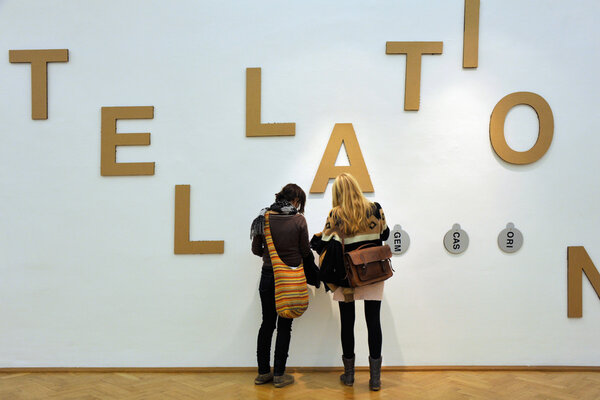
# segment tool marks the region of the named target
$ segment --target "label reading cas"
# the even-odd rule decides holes
[[[469,243],[469,237],[467,233],[461,228],[460,224],[455,223],[451,229],[445,235],[443,240],[445,248],[449,252],[453,254],[458,254],[462,253],[467,250]]]

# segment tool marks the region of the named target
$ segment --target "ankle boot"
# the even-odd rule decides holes
[[[255,379],[254,381],[255,385],[261,385],[269,382],[273,380],[273,373],[271,372],[267,372],[269,373],[262,374],[258,374]]]
[[[354,374],[355,356],[348,358],[342,356],[344,367],[344,374],[340,375],[340,379],[344,384],[348,386],[352,386],[354,382]]]
[[[381,383],[380,379],[382,359],[381,355],[378,359],[371,358],[369,355],[369,361],[370,375],[369,386],[370,390],[374,391],[378,391],[381,387]]]
[[[291,384],[294,383],[294,378],[292,375],[284,374],[280,376],[275,376],[273,377],[273,381],[274,387],[278,388],[282,388],[283,387]]]

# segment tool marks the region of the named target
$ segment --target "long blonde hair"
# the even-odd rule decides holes
[[[332,189],[332,202],[335,217],[341,220],[341,228],[343,233],[347,235],[352,235],[358,232],[367,230],[369,226],[367,218],[374,205],[365,198],[356,179],[351,174],[343,173],[336,177]]]

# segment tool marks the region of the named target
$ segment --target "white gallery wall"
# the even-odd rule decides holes
[[[600,300],[585,277],[583,285],[583,318],[567,319],[567,246],[582,245],[600,268],[599,102],[600,78],[600,4],[595,0],[569,2],[541,0],[481,0],[478,69],[462,69],[464,0],[410,1],[132,1],[31,1],[0,1],[0,201],[0,367],[206,367],[253,366],[261,311],[258,290],[261,260],[250,253],[249,224],[285,183],[296,182],[308,192],[335,123],[352,123],[376,192],[367,196],[383,205],[389,225],[400,224],[412,237],[408,253],[393,258],[396,275],[386,283],[382,312],[384,365],[600,365]],[[551,105],[555,122],[554,138],[548,152],[538,162],[523,166],[508,165],[495,154],[489,140],[490,113],[503,96],[519,91],[536,92]],[[330,294],[312,288],[307,314],[294,322],[288,366],[340,365],[339,316]],[[118,147],[118,162],[156,162],[155,176],[100,177],[100,108],[104,106],[155,106],[154,119],[118,121],[118,132],[151,132],[151,146]],[[8,49],[69,49],[69,63],[51,63],[48,68],[48,120],[31,120],[30,65],[8,63]],[[405,55],[385,55],[386,41],[443,41],[443,55],[423,55],[420,111],[404,111]],[[174,186],[191,184],[191,240],[225,240],[225,253],[220,255],[173,255]],[[295,137],[245,137],[245,72],[247,67],[262,67],[262,122],[296,122]],[[528,150],[537,140],[538,119],[532,108],[518,105],[507,115],[506,141],[516,150]],[[331,205],[331,183],[324,194],[309,194],[305,214],[311,235],[321,230]],[[453,256],[443,248],[442,237],[457,222],[471,236],[468,251]],[[501,252],[495,239],[510,221],[524,234],[524,246],[513,255]],[[357,304],[356,351],[360,366],[367,364],[368,349],[362,304]],[[348,163],[342,151],[338,164]]]

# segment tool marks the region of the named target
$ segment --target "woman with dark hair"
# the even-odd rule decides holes
[[[260,215],[253,221],[251,229],[252,251],[256,255],[262,257],[263,261],[259,291],[262,308],[262,323],[258,333],[257,348],[258,374],[254,383],[258,385],[273,381],[275,387],[281,387],[294,383],[294,377],[284,373],[287,359],[291,333],[292,319],[277,316],[275,300],[275,282],[273,269],[264,234],[265,213],[269,211],[269,221],[274,247],[284,263],[290,266],[298,266],[303,262],[307,283],[319,287],[318,270],[314,262],[313,254],[309,246],[307,223],[303,215],[306,198],[305,192],[298,186],[294,184],[287,184],[280,192],[275,195],[275,203],[261,211]],[[270,355],[272,336],[275,329],[277,330],[274,358],[274,367],[272,373],[270,367]]]
[[[365,198],[355,178],[346,173],[341,173],[335,180],[332,189],[332,209],[329,214],[323,231],[312,238],[310,246],[320,254],[320,276],[325,285],[334,292],[333,299],[338,301],[341,324],[341,341],[343,352],[342,359],[344,366],[344,373],[339,377],[345,385],[352,386],[354,382],[354,367],[355,361],[354,344],[355,300],[364,300],[364,310],[368,334],[370,377],[369,384],[370,390],[377,391],[381,386],[380,377],[382,358],[381,354],[382,342],[382,333],[380,321],[380,310],[383,293],[384,282],[379,282],[355,288],[349,287],[344,266],[343,251],[349,252],[366,244],[381,245],[390,235],[382,208],[378,203],[374,203]]]

